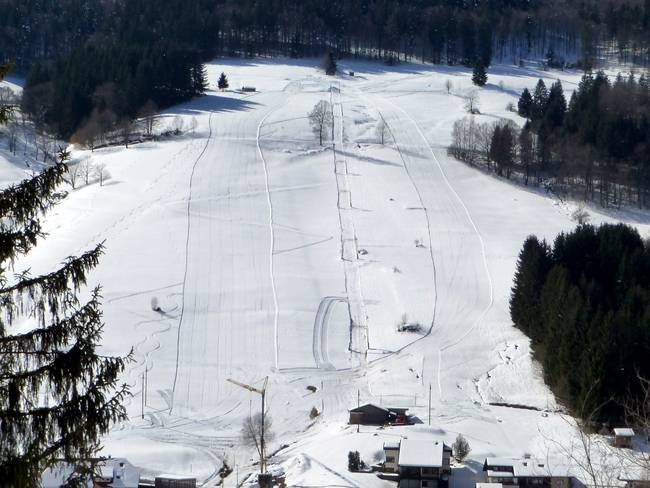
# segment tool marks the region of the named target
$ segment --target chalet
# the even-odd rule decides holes
[[[73,465],[62,462],[60,462],[43,472],[41,476],[40,485],[43,488],[62,488],[74,473],[75,469]],[[88,480],[86,483],[87,488],[92,488],[92,481]]]
[[[404,408],[382,407],[372,404],[366,404],[349,411],[349,423],[353,425],[383,425],[391,423],[394,424],[406,424],[408,419],[407,414],[408,409]]]
[[[141,488],[140,473],[138,469],[123,458],[110,458],[101,462],[97,467],[97,472],[93,477],[89,476],[85,484],[88,488]],[[61,462],[44,472],[41,477],[41,486],[44,488],[60,488],[64,486],[70,477],[75,473],[76,469],[74,465]]]
[[[400,441],[390,442],[384,443],[383,447],[385,456],[384,471],[394,473],[398,473],[398,462],[400,446]]]
[[[632,428],[614,428],[614,446],[621,448],[631,448],[633,439],[635,434]]]
[[[95,486],[99,488],[139,488],[140,484],[140,474],[139,470],[125,459],[121,458],[111,458],[106,460],[103,464],[99,466],[99,475],[94,478]]]
[[[531,458],[518,459],[496,458],[486,458],[483,469],[486,474],[488,484],[500,484],[506,487],[518,486],[520,488],[570,488],[572,484],[572,477],[569,466],[559,464],[549,465],[546,461],[542,461]]]
[[[398,460],[399,488],[446,488],[451,470],[450,463],[451,449],[440,441],[425,440],[403,439],[400,444]]]
[[[625,488],[650,488],[650,478],[648,475],[644,476],[640,475],[638,476],[624,476],[619,479],[625,482]]]

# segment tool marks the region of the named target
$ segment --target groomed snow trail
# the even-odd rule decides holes
[[[493,304],[493,286],[486,259],[483,239],[466,206],[451,185],[423,133],[411,116],[393,101],[375,95],[371,95],[390,128],[396,144],[427,211],[430,219],[430,241],[436,266],[436,320],[430,339],[418,343],[411,352],[425,350],[425,356],[431,357],[430,345],[434,340],[438,350],[436,360],[429,360],[429,368],[433,369],[439,397],[442,401],[444,394],[441,378],[443,366],[443,352],[458,344],[474,330]]]
[[[272,273],[273,216],[268,189],[268,173],[259,144],[260,127],[271,112],[281,106],[285,100],[283,94],[272,93],[234,101],[237,109],[220,113],[219,122],[215,124],[204,155],[199,161],[194,174],[193,196],[189,208],[190,229],[188,247],[188,262],[183,298],[183,317],[179,332],[177,377],[174,391],[173,406],[176,413],[200,412],[204,415],[229,409],[240,396],[225,380],[233,375],[243,381],[253,381],[277,364],[277,301]],[[253,366],[244,350],[256,356],[256,362]]]

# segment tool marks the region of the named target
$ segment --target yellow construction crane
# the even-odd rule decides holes
[[[261,395],[261,421],[262,421],[260,437],[260,465],[262,474],[266,474],[266,456],[264,435],[265,431],[265,397],[268,380],[268,376],[264,378],[263,387],[259,388],[228,378],[227,381],[250,391]]]

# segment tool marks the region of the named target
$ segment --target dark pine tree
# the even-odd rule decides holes
[[[518,104],[518,114],[523,117],[529,119],[532,117],[533,109],[533,100],[532,96],[527,88],[525,88],[522,93],[519,99]]]
[[[477,86],[484,86],[487,82],[488,78],[487,73],[485,67],[481,61],[477,61],[474,65],[472,79],[473,84]]]
[[[332,76],[336,74],[337,70],[337,65],[333,55],[331,51],[327,51],[322,60],[321,65],[322,69],[324,70],[326,74]]]
[[[229,83],[225,73],[222,72],[218,80],[218,87],[220,90],[224,90],[228,88],[229,88]]]
[[[581,224],[574,231],[556,236],[552,250],[532,236],[527,239],[519,256],[510,303],[511,318],[516,326],[531,338],[535,356],[544,366],[544,377],[558,397],[578,416],[585,414],[592,420],[594,414],[601,421],[621,422],[623,418],[622,404],[644,399],[644,390],[639,378],[650,378],[650,325],[648,320],[650,307],[650,248],[634,228],[620,224],[612,225],[606,224],[596,228],[588,224]]]
[[[67,154],[62,152],[59,163],[33,178],[0,192],[0,304],[2,320],[0,326],[0,476],[2,486],[17,488],[35,488],[39,486],[41,472],[60,460],[86,467],[97,454],[101,436],[107,432],[112,423],[127,418],[122,402],[128,392],[126,385],[118,386],[118,378],[129,358],[106,357],[97,351],[103,328],[99,289],[92,290],[88,299],[82,301],[79,297],[86,282],[88,272],[96,266],[103,249],[102,244],[77,257],[69,257],[58,270],[39,276],[30,276],[27,272],[14,276],[10,271],[14,259],[30,250],[42,235],[39,218],[63,196],[57,189],[67,169],[65,162]],[[11,326],[18,321],[23,327],[31,322],[29,332],[11,333]]]
[[[533,106],[531,116],[532,121],[536,121],[543,117],[545,112],[548,101],[548,91],[544,82],[542,79],[539,79],[534,91],[533,96]]]

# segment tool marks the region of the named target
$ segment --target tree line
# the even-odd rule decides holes
[[[534,236],[527,237],[519,256],[510,301],[510,313],[515,326],[530,337],[535,358],[543,364],[544,378],[555,394],[577,417],[615,422],[623,422],[624,407],[644,398],[644,385],[642,379],[650,375],[650,288],[650,243],[643,241],[636,230],[623,224],[606,224],[599,227],[583,224],[573,231],[558,235],[551,246]]]
[[[37,125],[60,137],[68,139],[80,129],[83,133],[114,130],[126,125],[135,118],[204,93],[208,83],[203,62],[213,56],[218,30],[215,16],[210,14],[213,2],[198,0],[189,5],[181,0],[168,0],[154,3],[143,0],[112,2],[80,2],[82,10],[95,13],[91,16],[97,25],[91,34],[68,46],[66,37],[62,35],[58,42],[66,44],[59,54],[50,55],[47,50],[28,50],[18,59],[24,63],[32,55],[23,96],[22,108]],[[62,22],[64,32],[77,24],[67,25],[67,18],[52,14],[51,23]]]
[[[530,130],[536,135],[537,145],[536,160],[540,173],[551,179],[552,184],[558,192],[587,200],[596,201],[603,206],[633,205],[646,208],[650,201],[650,81],[645,75],[624,77],[619,74],[613,82],[602,72],[585,74],[567,105],[559,82],[555,83],[548,92],[543,81],[539,81],[532,94],[525,89],[518,102],[518,113],[527,119],[525,130]]]
[[[533,90],[524,89],[518,101],[516,111],[527,120],[521,129],[511,120],[481,123],[470,117],[454,122],[449,153],[460,160],[485,168],[507,178],[517,177],[525,184],[544,185],[559,195],[596,202],[603,206],[630,206],[647,207],[650,203],[650,82],[646,75],[624,77],[619,74],[613,82],[602,72],[585,74],[567,104],[561,81],[556,81],[549,89],[541,78]]]
[[[531,55],[537,57],[546,55],[550,63],[562,65],[565,58],[577,53],[582,66],[589,67],[602,53],[648,62],[650,0],[601,1],[531,0],[418,0],[406,3],[400,0],[236,0],[198,0],[190,3],[177,0],[150,2],[143,0],[62,0],[54,3],[37,0],[3,0],[0,4],[0,61],[12,61],[17,69],[29,73],[26,90],[27,107],[35,120],[60,136],[69,137],[93,117],[93,124],[113,124],[124,118],[133,118],[150,101],[160,108],[201,93],[206,86],[201,63],[217,55],[254,56],[318,56],[330,49],[339,57],[362,56],[394,61],[416,57],[437,63],[487,67],[494,57],[514,62]]]

